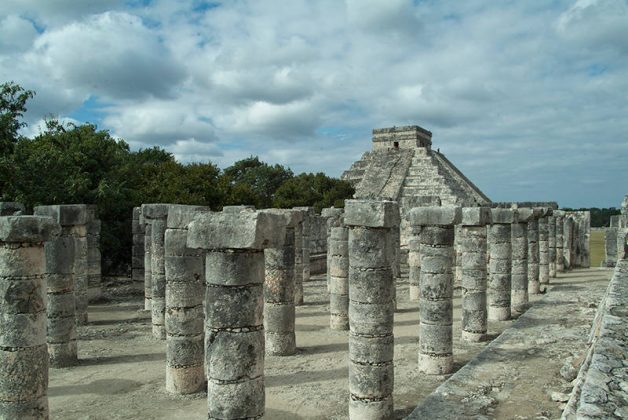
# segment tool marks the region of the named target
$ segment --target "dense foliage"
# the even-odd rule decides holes
[[[104,259],[103,269],[107,272],[127,269],[130,261],[132,208],[141,204],[158,202],[205,205],[219,211],[223,205],[252,204],[258,208],[304,206],[313,206],[318,209],[331,205],[342,206],[345,198],[350,198],[354,191],[348,183],[319,174],[302,174],[295,176],[291,170],[281,165],[270,165],[253,156],[239,161],[222,171],[212,162],[184,164],[176,161],[172,154],[157,147],[132,152],[126,142],[111,137],[109,133],[91,124],[77,125],[64,125],[54,120],[48,122],[45,131],[32,138],[20,137],[17,132],[24,124],[19,120],[26,109],[26,101],[34,95],[11,82],[0,85],[0,201],[20,201],[30,210],[37,205],[72,203],[96,204],[102,221],[101,248]]]

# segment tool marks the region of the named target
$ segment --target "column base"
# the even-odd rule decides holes
[[[74,366],[78,363],[77,348],[77,344],[75,340],[64,343],[48,343],[49,365],[52,368],[61,368]]]
[[[394,406],[393,397],[389,396],[381,400],[369,400],[357,399],[356,397],[350,396],[349,405],[349,419],[371,420],[380,419],[394,419]]]
[[[332,330],[343,331],[348,331],[349,329],[349,322],[348,315],[344,316],[340,316],[336,314],[331,314],[330,319],[330,329]]]
[[[447,374],[452,372],[453,368],[453,355],[441,356],[431,355],[427,354],[419,353],[419,371],[431,375],[442,375]]]
[[[481,342],[486,341],[487,337],[487,336],[486,332],[482,333],[465,331],[463,330],[461,333],[461,339],[468,342]]]
[[[536,295],[536,294],[540,294],[540,283],[537,281],[529,281],[528,288],[528,293]]]
[[[160,340],[165,340],[166,338],[166,333],[165,326],[163,325],[152,325],[152,332],[154,337]]]
[[[166,390],[171,393],[178,394],[190,394],[204,391],[205,389],[206,380],[203,365],[199,366],[177,367],[166,366]]]
[[[417,302],[419,301],[420,287],[417,285],[410,285],[409,288],[409,300],[413,302]]]
[[[511,318],[511,307],[496,307],[488,306],[488,320],[495,321],[505,321]]]
[[[294,355],[296,352],[296,348],[295,333],[273,333],[265,330],[265,354],[272,356],[285,356]]]

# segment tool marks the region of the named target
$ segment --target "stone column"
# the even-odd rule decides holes
[[[331,233],[328,248],[331,255],[331,261],[329,269],[330,277],[330,328],[333,330],[349,330],[349,258],[348,241],[349,231],[346,226],[331,227]]]
[[[540,210],[534,207],[532,216],[528,222],[528,294],[540,294],[539,271],[539,230],[538,219],[540,215]]]
[[[293,355],[296,351],[295,321],[294,284],[294,267],[295,255],[294,248],[295,226],[302,222],[303,213],[295,210],[288,210],[271,209],[262,211],[279,217],[285,229],[285,236],[282,246],[278,248],[266,248],[265,253],[264,312],[265,346],[267,355],[282,356]]]
[[[422,226],[420,237],[421,269],[421,279],[419,307],[420,312],[419,349],[419,370],[427,374],[446,374],[451,372],[453,368],[452,338],[453,314],[454,247],[455,225],[461,223],[461,207],[421,207],[412,209],[409,215],[411,224]]]
[[[413,302],[418,302],[420,293],[420,241],[418,237],[408,239],[408,266],[409,300]]]
[[[77,363],[77,336],[76,332],[77,318],[76,313],[77,309],[75,292],[74,271],[76,267],[77,240],[76,233],[85,232],[86,214],[85,205],[55,205],[35,207],[34,211],[36,215],[50,217],[61,226],[61,235],[45,243],[45,284],[47,296],[47,341],[51,367],[64,367],[71,366]]]
[[[511,227],[511,246],[512,250],[511,273],[511,307],[512,311],[520,314],[524,312],[527,306],[529,300],[528,289],[529,286],[528,281],[528,223],[533,219],[534,213],[531,208],[519,208],[514,210],[515,216],[514,222]]]
[[[23,204],[18,202],[0,202],[0,216],[22,215],[24,213],[25,209]]]
[[[49,218],[33,216],[0,216],[0,419],[47,419],[49,415],[47,394],[48,382],[48,354],[46,344],[46,313],[44,241],[52,239],[60,233],[60,227]]]
[[[303,269],[302,281],[303,283],[310,280],[310,250],[311,246],[310,241],[310,232],[311,226],[310,217],[314,215],[315,211],[313,207],[296,207],[293,209],[303,211],[304,218],[302,224],[302,266],[303,264],[302,271]],[[303,302],[303,296],[301,301],[300,304],[304,303]]]
[[[200,250],[187,248],[188,225],[198,213],[210,211],[208,207],[175,205],[170,208],[167,219],[167,227],[164,240],[165,252],[165,275],[166,285],[165,294],[166,358],[166,390],[176,394],[189,394],[202,391],[205,384],[204,363],[204,348],[203,303],[205,287],[204,253]]]
[[[514,220],[514,213],[512,209],[500,208],[492,208],[492,223],[489,228],[490,232],[489,237],[490,242],[489,249],[489,274],[487,296],[488,319],[492,321],[501,321],[510,319],[511,313],[511,283],[512,279],[511,274],[512,265],[511,254],[512,250],[511,243],[511,225]]]
[[[304,222],[302,222],[297,224],[295,228],[295,262],[294,267],[295,273],[294,277],[295,281],[295,288],[294,293],[295,305],[301,305],[304,303],[303,284],[303,274],[304,270],[303,253],[303,234]],[[300,210],[302,213],[304,219],[306,213]]]
[[[281,218],[270,213],[247,210],[236,213],[205,213],[198,215],[188,227],[187,247],[206,249],[205,342],[206,349],[205,356],[208,385],[208,419],[225,419],[260,418],[265,412],[264,365],[263,290],[265,261],[263,249],[268,247],[277,248],[282,246],[285,232]]]
[[[547,208],[543,208],[543,214],[539,219],[539,281],[542,288],[546,289],[549,282],[549,220],[550,210]]]
[[[166,221],[170,204],[142,204],[142,214],[152,228],[150,229],[151,235],[150,239],[151,245],[151,310],[152,328],[153,336],[164,341],[166,337],[165,324],[165,290],[166,286],[165,275],[165,262],[164,245],[166,225]]]
[[[462,277],[462,261],[461,263],[462,252],[460,244],[461,236],[461,226],[457,224],[455,228],[454,239],[454,286],[457,287],[461,285]]]
[[[474,342],[485,341],[487,332],[487,266],[486,262],[487,256],[487,226],[491,221],[491,209],[486,207],[470,207],[462,209],[462,220],[459,231],[459,242],[461,273],[462,301],[462,340]]]
[[[563,243],[564,264],[564,268],[568,270],[573,268],[572,265],[573,254],[572,249],[574,233],[574,222],[572,217],[568,212],[564,220]]]
[[[95,301],[101,298],[102,292],[101,283],[102,279],[101,268],[101,262],[100,241],[101,223],[97,215],[97,206],[93,205],[87,205],[87,269],[88,291],[88,302]]]
[[[342,224],[343,209],[339,208],[335,208],[326,208],[322,209],[321,214],[322,217],[326,218],[326,226],[327,230],[326,234],[327,240],[327,249],[326,272],[327,289],[330,293],[330,283],[331,281],[330,270],[332,255],[330,252],[330,247],[329,245],[330,241],[331,229],[338,226]]]
[[[345,206],[345,223],[349,228],[349,322],[350,326],[349,343],[349,419],[387,419],[393,417],[394,366],[393,362],[394,346],[393,326],[394,314],[392,263],[389,248],[394,239],[392,230],[399,226],[399,210],[398,203],[391,201],[347,200]]]
[[[556,216],[556,272],[564,272],[565,267],[564,266],[563,244],[564,238],[563,239],[564,217],[564,212],[556,210],[554,213]]]
[[[556,278],[556,218],[553,214],[548,217],[548,244],[549,278]]]
[[[144,287],[144,248],[145,224],[140,223],[141,207],[134,207],[132,215],[132,279],[133,289],[143,293]]]
[[[144,305],[144,309],[150,311],[151,311],[152,307],[152,248],[151,240],[152,234],[152,225],[142,216],[141,216],[144,222],[144,230],[145,234],[144,239],[144,298],[145,296]]]

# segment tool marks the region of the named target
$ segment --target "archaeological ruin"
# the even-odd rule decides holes
[[[0,419],[66,418],[353,419],[581,419],[628,418],[628,194],[623,199],[621,212],[604,231],[604,267],[591,267],[591,217],[588,211],[565,211],[555,202],[493,202],[432,144],[432,133],[418,126],[373,129],[372,147],[341,176],[355,187],[355,195],[341,208],[256,209],[251,206],[227,206],[216,212],[206,207],[168,203],[143,203],[127,215],[133,243],[129,279],[109,280],[102,275],[98,207],[81,204],[43,205],[27,216],[22,204],[0,201]]]

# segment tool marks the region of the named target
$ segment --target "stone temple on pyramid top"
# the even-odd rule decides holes
[[[491,200],[441,153],[432,149],[432,133],[417,125],[374,129],[372,141],[373,149],[367,152],[346,171],[342,174],[341,178],[350,182],[355,188],[355,198],[389,199],[399,202],[402,214],[409,208],[424,205],[490,206]]]

